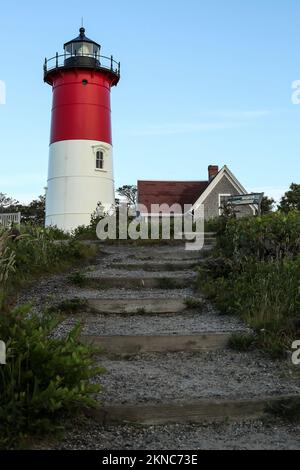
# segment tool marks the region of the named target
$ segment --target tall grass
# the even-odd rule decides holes
[[[56,269],[68,266],[76,261],[92,254],[90,249],[71,239],[64,243],[56,242],[57,232],[31,227],[29,232],[25,232],[13,239],[8,232],[3,232],[0,237],[0,339],[6,343],[7,354],[6,365],[0,365],[0,448],[7,449],[20,446],[24,438],[33,435],[41,435],[62,428],[62,416],[70,416],[80,409],[97,405],[93,395],[99,391],[99,387],[91,383],[91,378],[100,373],[101,369],[94,365],[93,356],[96,350],[80,343],[80,329],[78,324],[64,339],[57,339],[53,334],[61,319],[58,313],[48,311],[41,315],[32,314],[30,306],[12,308],[7,300],[9,294],[14,293],[20,284],[31,279],[41,272],[50,272]]]
[[[47,229],[29,226],[22,230],[20,235],[16,237],[10,236],[10,232],[3,232],[0,235],[0,296],[3,300],[4,295],[14,294],[21,284],[29,281],[40,274],[54,271],[65,268],[79,261],[95,254],[96,247],[83,245],[72,237],[66,240],[57,240],[58,236],[57,230],[51,228]]]
[[[221,312],[235,314],[241,316],[249,326],[257,332],[259,339],[258,344],[265,350],[275,357],[285,356],[286,352],[291,348],[292,341],[300,336],[300,213],[296,211],[286,215],[277,213],[261,217],[238,220],[229,219],[218,233],[217,247],[212,258],[199,270],[198,283],[199,289],[203,290],[205,294],[215,302]]]

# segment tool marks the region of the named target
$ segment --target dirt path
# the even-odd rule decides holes
[[[98,361],[108,371],[96,379],[104,389],[99,398],[103,404],[102,410],[83,422],[73,423],[64,440],[49,447],[63,449],[292,449],[300,449],[299,426],[273,422],[268,424],[262,420],[264,409],[270,402],[276,403],[284,397],[293,397],[300,393],[299,381],[293,376],[293,366],[287,362],[272,362],[258,353],[239,353],[228,350],[227,343],[230,333],[248,330],[237,318],[219,314],[193,290],[193,282],[196,275],[194,265],[202,261],[192,252],[185,252],[183,246],[169,247],[164,246],[148,247],[109,246],[92,265],[84,269],[84,287],[77,288],[69,283],[63,275],[50,278],[27,294],[39,308],[46,303],[58,303],[65,299],[84,299],[85,303],[78,314],[69,316],[60,326],[57,334],[65,335],[79,318],[83,325],[83,341],[94,342],[104,345],[106,349]]]

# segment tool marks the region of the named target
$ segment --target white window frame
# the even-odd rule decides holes
[[[96,149],[95,150],[95,170],[98,171],[105,171],[105,152],[102,148],[98,148]],[[97,166],[98,162],[102,162],[102,167],[100,168]],[[102,158],[98,159],[98,154],[100,153],[102,154]]]
[[[218,197],[219,205],[218,203],[219,211],[219,216],[223,215],[222,214],[221,199],[223,197],[230,197],[233,195],[231,194],[222,194],[224,193],[218,195]]]

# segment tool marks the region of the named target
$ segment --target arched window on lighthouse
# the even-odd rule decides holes
[[[96,169],[101,170],[105,169],[104,168],[104,155],[103,151],[99,150],[96,153]]]

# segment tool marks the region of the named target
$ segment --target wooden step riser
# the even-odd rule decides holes
[[[151,255],[151,251],[147,254],[136,255],[133,257],[137,260],[153,262],[162,260],[168,262],[166,263],[190,261],[194,263],[201,262],[201,252],[197,251],[182,251],[182,252],[174,250],[174,252],[170,253],[169,252],[165,253],[164,252]]]
[[[101,424],[119,424],[132,423],[142,425],[160,425],[176,423],[179,424],[198,424],[215,421],[252,419],[262,417],[267,414],[269,407],[279,404],[283,402],[287,405],[292,405],[294,402],[299,403],[299,396],[282,396],[280,397],[263,397],[255,399],[243,400],[238,399],[232,400],[223,400],[209,399],[189,402],[165,404],[125,405],[113,405],[94,410],[88,410],[87,414]]]
[[[182,312],[186,309],[186,305],[183,299],[168,299],[160,298],[154,299],[124,299],[120,300],[108,299],[88,299],[88,305],[94,312],[98,312],[104,314],[163,314],[178,313]]]
[[[221,350],[227,347],[231,333],[208,333],[206,334],[163,336],[82,336],[81,340],[85,343],[100,346],[104,353],[118,355],[130,354],[132,355],[146,353],[192,352],[211,351]]]
[[[143,280],[141,277],[137,278],[123,277],[101,277],[97,278],[87,278],[86,283],[90,287],[98,289],[109,289],[113,288],[132,289],[167,289],[165,290],[180,289],[189,287],[193,287],[194,279],[196,278],[180,278],[176,277],[156,278],[149,278],[145,277]]]
[[[150,262],[146,263],[138,263],[134,264],[134,263],[130,264],[122,263],[114,263],[110,266],[114,269],[126,270],[133,271],[160,272],[171,272],[189,270],[193,270],[197,266],[198,262],[190,263],[178,263],[174,264],[170,263],[153,263]]]

